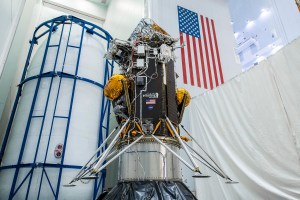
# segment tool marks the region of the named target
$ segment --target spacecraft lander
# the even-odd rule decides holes
[[[99,173],[115,160],[119,158],[118,175],[118,184],[110,190],[100,195],[98,199],[197,199],[183,183],[180,168],[180,161],[194,172],[194,178],[205,178],[209,177],[202,174],[199,165],[201,163],[230,183],[235,183],[228,176],[206,152],[181,124],[182,119],[185,109],[189,104],[191,96],[184,88],[176,88],[176,74],[174,68],[175,55],[174,51],[183,46],[175,47],[178,40],[173,38],[163,29],[150,19],[142,19],[131,35],[128,41],[113,39],[105,58],[115,61],[119,65],[120,73],[112,76],[105,87],[104,95],[111,100],[118,125],[108,136],[95,153],[69,184],[71,185],[78,180],[98,178],[94,175]],[[196,151],[187,143],[191,140],[202,149],[202,153],[209,159],[205,159],[200,153]],[[179,153],[180,149],[184,150],[190,161],[185,160]],[[180,134],[180,127],[189,136],[185,137]],[[102,152],[103,147],[107,145],[106,150]]]

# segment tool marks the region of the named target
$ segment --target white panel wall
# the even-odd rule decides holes
[[[17,0],[13,1],[9,0],[4,0],[0,1],[0,23],[1,27],[0,36],[0,77],[2,72],[5,59],[6,59],[8,51],[7,50],[11,44],[13,38],[17,27],[22,9],[24,5],[25,0]]]
[[[107,12],[106,20],[104,24],[104,28],[115,38],[126,40],[127,40],[139,22],[144,16],[144,1],[142,0],[112,0],[109,5]]]
[[[294,40],[298,37],[300,36],[300,13],[296,5],[294,0],[289,0],[285,1],[279,0],[271,0],[274,2],[272,2],[276,7],[277,14],[279,18],[278,20],[277,18],[277,23],[278,23],[282,26],[283,30],[281,30],[283,35],[285,36],[287,41],[285,42],[289,43]]]
[[[56,10],[61,10],[71,15],[74,15],[80,18],[86,19],[91,22],[93,22],[97,24],[99,23],[99,19],[100,20],[102,24],[105,20],[107,8],[107,4],[98,4],[94,2],[87,0],[43,0],[43,2],[45,6],[54,8]]]
[[[0,142],[2,142],[8,119],[11,109],[16,93],[17,87],[16,87],[20,80],[21,75],[24,65],[29,47],[29,39],[31,39],[34,28],[36,25],[40,14],[40,10],[42,6],[40,0],[27,0],[22,10],[20,10],[21,14],[20,20],[16,29],[14,37],[12,41],[11,46],[6,47],[5,51],[8,51],[8,55],[0,78],[0,114],[1,118],[0,125]]]

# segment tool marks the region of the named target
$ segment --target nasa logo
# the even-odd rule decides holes
[[[147,109],[149,110],[153,110],[154,106],[150,105],[152,106],[148,106]]]
[[[150,98],[158,98],[159,94],[157,93],[147,93],[143,95],[143,97]]]

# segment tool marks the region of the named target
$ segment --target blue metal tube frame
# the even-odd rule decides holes
[[[65,78],[76,79],[90,83],[102,88],[104,88],[104,85],[100,83],[87,78],[82,77],[78,76],[77,76],[60,71],[50,71],[52,72],[41,73],[43,74],[32,76],[27,78],[18,85],[19,86],[21,86],[27,82],[31,80],[38,79],[36,78],[43,77],[54,77],[56,76]]]
[[[63,168],[76,169],[81,169],[82,166],[76,165],[65,165],[49,163],[23,163],[25,164],[16,165],[12,165],[2,166],[1,165],[0,170],[12,169],[17,167],[24,168],[37,168],[41,167],[54,168],[60,168],[61,165]]]
[[[13,181],[8,199],[13,199],[14,196],[24,184],[27,178],[30,177],[26,192],[26,198],[27,200],[30,191],[32,178],[35,168],[42,167],[42,175],[40,182],[37,199],[39,199],[44,173],[45,175],[55,199],[58,199],[62,172],[63,168],[75,169],[79,169],[83,166],[67,165],[64,164],[64,153],[66,149],[70,122],[72,111],[73,101],[77,79],[88,83],[93,84],[103,89],[113,71],[113,63],[106,60],[104,80],[102,84],[86,78],[77,76],[80,58],[84,30],[90,34],[94,34],[106,40],[108,49],[109,43],[112,38],[108,32],[97,26],[91,23],[72,16],[61,16],[43,23],[37,27],[30,42],[30,46],[23,72],[14,104],[0,152],[0,162],[2,161],[5,151],[13,123],[24,84],[29,81],[37,79],[36,87],[28,118],[26,127],[17,164],[16,165],[0,166],[0,170],[12,169],[16,169],[14,175]],[[62,78],[68,78],[73,79],[73,88],[69,111],[69,115],[67,117],[61,116],[55,116],[55,110],[54,110],[50,134],[49,135],[44,163],[36,163],[36,160],[38,152],[46,114],[47,112],[47,108],[53,80],[55,76],[60,77],[59,89]],[[59,25],[63,24],[64,25],[67,21],[71,23],[70,30],[73,23],[79,24],[82,28],[82,32],[80,46],[75,48],[79,48],[75,75],[69,74],[62,71],[55,71],[62,36],[64,28],[63,27],[60,37],[59,45],[50,45],[51,33],[57,30]],[[59,164],[46,163],[47,154],[50,141],[54,117],[63,118],[67,118],[67,125],[64,142],[61,163]],[[37,117],[41,117],[42,121],[33,162],[24,164],[22,162],[23,155],[32,119]],[[33,49],[35,44],[38,44],[38,39],[46,35],[48,33],[48,38],[40,71],[38,75],[26,78],[26,74],[30,61]],[[51,78],[46,104],[43,115],[39,116],[33,116],[33,111],[38,94],[42,78]],[[110,111],[110,103],[104,96],[102,92],[102,97],[100,117],[100,122],[98,146],[103,142],[103,136],[107,136],[108,132]],[[43,72],[48,50],[51,47],[58,47],[53,71],[47,72]],[[59,175],[57,183],[56,192],[53,188],[45,168],[59,168]],[[20,168],[31,168],[26,177],[21,182],[15,190]],[[93,198],[96,199],[101,185],[103,191],[105,179],[105,171],[100,178],[99,184],[95,183]],[[47,30],[39,34],[39,30],[43,27],[47,27]],[[67,41],[67,48],[73,48]],[[106,127],[103,125],[106,118]],[[57,100],[56,98],[55,108],[56,110]],[[59,92],[58,90],[57,99]]]
[[[0,153],[0,163],[2,163],[2,161],[7,143],[11,129],[15,113],[16,113],[18,103],[21,95],[22,89],[22,87],[19,87],[17,93],[12,110],[6,131],[4,139],[2,143],[2,145]],[[29,51],[24,68],[21,79],[21,82],[23,82],[25,78],[26,72],[28,68],[29,64],[29,62],[33,49],[34,45],[37,44],[34,36],[32,41],[30,41],[30,46]]]

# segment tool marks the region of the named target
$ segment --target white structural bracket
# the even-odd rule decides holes
[[[84,172],[84,170],[89,164],[92,160],[98,153],[99,152],[100,152],[103,147],[107,142],[108,140],[113,134],[117,129],[117,128],[118,127],[114,128],[108,136],[103,142],[100,146],[96,151],[94,154],[88,161],[80,170],[75,177],[70,183],[70,184],[75,181],[78,177],[82,175],[82,172]],[[103,154],[104,153],[100,154],[98,158],[96,158],[96,160],[100,159],[102,156]],[[93,162],[92,164],[94,164]]]
[[[95,165],[92,169],[93,173],[96,173],[101,166],[104,161],[107,157],[110,151],[111,151],[120,135],[124,128],[126,127],[130,120],[130,118],[127,119],[127,120],[116,135],[115,137],[107,148],[103,153],[103,155]]]
[[[140,137],[133,142],[127,146],[121,151],[111,159],[108,161],[98,169],[93,168],[95,169],[93,169],[93,173],[98,173],[102,170],[108,165],[123,154],[123,153],[134,145],[141,140],[144,136],[145,135],[141,135]]]
[[[225,178],[229,180],[231,180],[228,176],[221,168],[211,156],[203,149],[196,139],[194,139],[194,137],[185,129],[183,125],[180,126],[183,128],[183,129],[196,145],[200,148],[215,165],[220,171],[220,172],[224,177]],[[198,154],[196,150],[191,147],[190,148],[197,154]]]
[[[171,122],[167,116],[166,119],[171,128],[175,134],[178,140],[182,146],[188,156],[192,163],[194,167],[193,171],[196,172],[202,173],[201,172],[199,166],[197,166],[197,165],[189,150],[188,150],[186,146],[180,137],[176,130]]]
[[[90,165],[86,170],[83,170],[83,172],[75,177],[69,184],[70,184],[81,179],[85,178],[86,175],[92,172],[92,169],[91,169],[96,162],[101,158],[103,154],[101,155],[92,163]],[[109,154],[106,159],[110,158],[113,155],[118,151],[116,150],[115,150]]]

